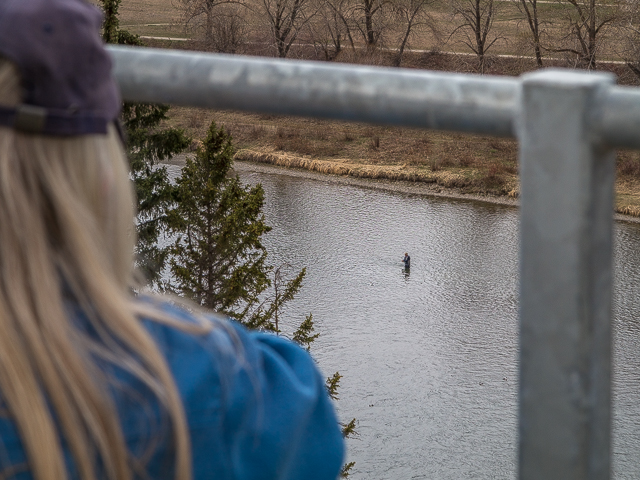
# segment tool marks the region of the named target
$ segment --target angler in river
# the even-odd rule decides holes
[[[406,270],[410,269],[410,256],[405,252],[403,260],[405,267]]]

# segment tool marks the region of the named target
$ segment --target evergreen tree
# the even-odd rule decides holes
[[[106,43],[130,45],[141,45],[141,42],[138,36],[119,28],[118,10],[122,0],[100,0],[104,12],[103,31],[103,39]]]
[[[160,124],[167,118],[168,106],[131,103],[125,103],[123,110],[123,121],[127,135],[128,158],[137,199],[137,226],[138,240],[136,248],[137,263],[148,282],[159,286],[160,275],[165,265],[168,252],[167,248],[159,248],[158,238],[167,227],[166,211],[174,204],[173,187],[169,180],[167,168],[158,164],[187,149],[191,141],[182,130],[171,128],[161,128]]]
[[[176,181],[176,207],[169,212],[170,226],[178,237],[171,249],[171,269],[179,292],[205,307],[223,312],[246,323],[253,307],[260,304],[259,296],[270,284],[269,274],[271,269],[266,264],[267,252],[261,242],[261,236],[271,229],[265,224],[263,212],[264,193],[261,185],[246,187],[241,184],[238,178],[228,175],[232,165],[234,151],[230,136],[213,122],[203,143],[198,149],[194,158],[188,158],[181,175]],[[275,330],[265,315],[261,315],[260,321],[249,322],[251,327]]]
[[[171,249],[171,271],[179,293],[210,309],[222,312],[238,320],[250,328],[280,332],[279,315],[284,304],[292,300],[301,287],[306,272],[304,268],[292,277],[286,273],[292,269],[288,263],[275,268],[266,263],[267,253],[261,241],[262,235],[270,230],[263,216],[264,192],[261,185],[250,187],[243,186],[238,177],[229,175],[232,166],[234,151],[229,133],[212,122],[206,137],[193,158],[188,158],[175,187],[175,207],[168,212],[169,225],[177,237]],[[314,340],[312,316],[308,316],[293,336],[307,348]]]
[[[338,371],[331,377],[327,378],[326,383],[326,387],[330,397],[336,402],[339,398],[338,392],[342,376]],[[342,424],[342,434],[344,438],[352,438],[357,435],[356,428],[356,420],[354,417],[348,424]],[[355,462],[349,462],[342,466],[341,474],[341,478],[348,478],[352,469],[355,465]]]
[[[264,300],[245,317],[245,324],[251,328],[262,325],[277,333],[281,333],[280,326],[280,313],[284,305],[293,299],[301,287],[306,273],[306,267],[292,277],[293,267],[287,262],[276,267],[269,266],[269,272],[272,276],[267,294],[263,295]],[[311,313],[294,334],[294,339],[309,350],[311,343],[319,336],[313,334],[313,322]]]
[[[294,334],[292,340],[302,346],[308,351],[310,350],[311,344],[314,341],[320,336],[314,333],[313,317],[311,312],[300,325]]]
[[[165,264],[168,252],[158,246],[158,238],[166,226],[166,211],[173,203],[172,187],[169,181],[166,168],[158,165],[162,161],[170,158],[174,155],[183,151],[190,145],[191,141],[182,130],[173,128],[162,128],[162,122],[166,120],[169,106],[132,103],[125,103],[123,107],[122,121],[127,137],[127,147],[132,177],[137,197],[137,219],[138,241],[136,248],[136,255],[139,268],[149,282],[159,286],[161,272]],[[131,45],[142,45],[139,37],[119,28],[118,11],[121,0],[100,0],[105,14],[103,26],[103,40],[108,43]]]

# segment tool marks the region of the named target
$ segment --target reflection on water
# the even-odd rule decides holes
[[[517,209],[476,203],[409,196],[280,175],[241,173],[245,183],[262,183],[266,193],[266,217],[273,230],[264,239],[274,265],[286,261],[298,268],[307,267],[305,285],[286,313],[291,325],[312,311],[320,337],[312,349],[326,375],[339,370],[343,376],[338,409],[343,420],[357,417],[359,437],[349,442],[350,459],[357,462],[353,478],[365,480],[495,478],[516,478],[517,377]],[[617,479],[638,478],[640,470],[640,299],[635,292],[640,280],[640,230],[637,225],[616,224],[615,362],[614,367],[614,472]],[[405,251],[411,255],[411,272],[405,271],[402,259]]]

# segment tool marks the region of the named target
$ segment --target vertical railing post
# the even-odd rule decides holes
[[[519,453],[519,479],[524,480],[597,480],[610,478],[611,360],[611,303],[614,154],[599,137],[596,128],[600,110],[599,99],[614,79],[612,75],[546,70],[522,76],[521,110],[518,122],[521,177],[520,328]]]

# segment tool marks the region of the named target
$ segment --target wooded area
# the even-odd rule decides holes
[[[477,71],[483,72],[487,55],[509,55],[533,58],[538,67],[549,65],[550,61],[574,68],[598,69],[600,62],[620,62],[640,79],[640,8],[637,2],[582,0],[300,0],[178,0],[176,4],[178,15],[176,22],[186,36],[198,42],[202,49],[228,53],[251,53],[257,44],[264,44],[274,57],[291,57],[295,46],[295,57],[309,56],[329,60],[370,55],[376,50],[393,54],[393,65],[400,66],[408,49],[416,49],[434,52],[454,52],[475,57]]]

